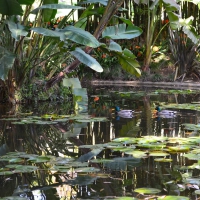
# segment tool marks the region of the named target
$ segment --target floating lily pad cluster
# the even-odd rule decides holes
[[[33,172],[37,170],[47,170],[52,172],[53,173],[57,172],[60,173],[67,173],[72,171],[76,173],[83,172],[81,173],[88,172],[92,173],[100,171],[99,170],[98,168],[90,167],[89,167],[87,162],[80,162],[76,160],[76,161],[72,158],[65,158],[57,157],[49,155],[44,156],[40,156],[32,154],[28,154],[24,152],[10,152],[0,158],[0,161],[6,163],[5,166],[0,169],[0,175],[8,175],[16,173],[28,173]],[[44,168],[40,168],[41,165],[36,165],[39,164],[45,164],[43,163],[49,164]]]
[[[159,90],[149,91],[111,91],[111,96],[115,96],[115,97],[119,96],[123,98],[139,98],[145,96],[147,94],[152,96],[161,94],[186,94],[184,95],[195,94],[200,93],[199,91],[195,90],[189,90],[191,89],[185,90],[171,90],[157,89]]]
[[[15,118],[17,117],[4,118],[0,119],[1,120],[11,121],[13,125],[14,124],[22,124],[20,125],[29,124],[47,125],[55,124],[61,122],[66,122],[70,121],[79,122],[91,122],[104,121],[108,121],[108,119],[104,117],[93,117],[89,115],[85,114],[86,115],[65,115],[49,114],[45,114],[40,117],[38,116],[30,116],[22,118],[20,117]]]

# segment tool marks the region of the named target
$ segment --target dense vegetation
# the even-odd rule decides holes
[[[74,5],[59,4],[58,0],[42,0],[38,1],[30,0],[2,0],[0,3],[0,11],[1,17],[0,22],[0,47],[1,51],[0,56],[0,70],[1,74],[0,79],[1,86],[0,101],[8,101],[13,104],[23,100],[28,101],[30,100],[47,99],[61,96],[67,92],[59,84],[64,77],[70,78],[72,77],[85,78],[93,77],[105,79],[114,79],[133,80],[137,79],[158,81],[162,80],[167,81],[171,81],[181,78],[181,80],[191,75],[197,79],[200,79],[198,56],[199,52],[198,25],[199,12],[193,12],[191,11],[198,11],[198,2],[194,1],[181,3],[167,0],[149,1],[145,0],[141,3],[137,1],[132,2],[122,0],[108,1],[81,1]],[[67,15],[60,17],[55,16],[59,9],[71,10]],[[160,74],[164,67],[170,68],[170,74],[166,76]],[[75,18],[77,11],[78,13],[77,21]],[[35,16],[30,19],[30,15]],[[195,16],[191,16],[192,12]]]

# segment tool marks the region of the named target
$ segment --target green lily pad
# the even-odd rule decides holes
[[[15,170],[11,173],[15,172],[13,173],[26,173],[34,171],[35,171],[39,168],[37,166],[27,165],[6,165],[7,168],[13,169]]]
[[[164,149],[162,148],[166,147],[166,144],[164,143],[159,144],[155,143],[155,144],[150,143],[146,144],[147,143],[143,143],[141,144],[137,144],[138,147],[143,148],[157,150]]]
[[[114,162],[114,160],[110,159],[94,159],[89,161],[92,163],[101,163]]]
[[[113,199],[108,198],[110,199],[108,200],[138,200],[138,198],[130,197],[117,197]]]
[[[138,150],[134,150],[132,151],[125,152],[123,153],[129,154],[136,158],[143,158],[147,157],[147,156],[146,152],[145,152]]]
[[[158,200],[189,200],[189,198],[188,197],[180,196],[167,196],[165,197],[159,197]]]
[[[23,197],[13,196],[10,196],[6,197],[0,198],[0,200],[27,200],[27,198]]]
[[[156,162],[172,162],[174,160],[170,159],[162,158],[158,158],[153,160]]]
[[[83,172],[88,173],[92,173],[100,171],[100,169],[98,168],[90,167],[87,167],[83,168],[77,168],[73,170],[78,173]]]
[[[50,160],[52,156],[40,156],[36,157],[33,157],[28,159],[27,161],[30,161],[34,163],[41,163],[50,161]]]
[[[141,194],[156,194],[161,192],[161,190],[156,188],[138,188],[133,191]]]
[[[171,155],[169,153],[161,152],[151,152],[150,151],[149,156],[157,157],[161,157]]]
[[[189,154],[184,154],[183,156],[188,158],[190,160],[200,160],[200,154],[188,153]]]
[[[178,152],[185,152],[189,151],[191,147],[189,146],[170,146],[167,148],[171,151]]]
[[[195,190],[195,194],[200,195],[200,190]]]
[[[127,137],[123,137],[119,138],[116,138],[111,141],[116,142],[122,143],[120,142],[123,142],[124,143],[132,141],[132,143],[135,143],[139,140],[137,138]]]
[[[14,174],[12,171],[0,171],[0,175],[9,175]]]

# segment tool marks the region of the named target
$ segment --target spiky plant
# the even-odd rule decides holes
[[[180,80],[183,81],[185,77],[188,77],[192,75],[199,79],[200,81],[200,64],[198,60],[198,56],[200,52],[199,43],[195,44],[183,33],[179,31],[172,31],[170,28],[169,32],[170,34],[169,45],[171,53],[171,56],[175,64],[176,71],[175,75],[174,80],[178,79],[182,79]]]

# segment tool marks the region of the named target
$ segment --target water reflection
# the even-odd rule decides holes
[[[181,124],[186,123],[198,123],[199,113],[195,111],[185,110],[178,111],[180,114],[172,118],[153,117],[152,111],[154,102],[179,103],[198,101],[200,96],[194,94],[189,99],[189,95],[152,95],[144,93],[144,95],[134,99],[128,98],[116,98],[115,95],[108,95],[106,90],[102,91],[98,90],[98,95],[100,96],[99,101],[93,101],[93,97],[89,99],[89,114],[97,116],[105,116],[110,120],[106,122],[74,123],[73,121],[60,122],[55,124],[47,125],[26,124],[22,125],[14,124],[9,120],[1,120],[0,127],[0,137],[1,141],[0,152],[1,156],[13,151],[26,152],[30,154],[42,155],[63,156],[78,159],[92,150],[85,148],[78,149],[79,146],[85,144],[92,145],[108,143],[114,138],[123,137],[139,137],[148,135],[174,137],[187,137],[187,133],[181,129]],[[170,179],[167,174],[172,171],[172,165],[184,165],[183,161],[179,154],[172,155],[174,163],[155,163],[152,157],[142,160],[132,159],[119,152],[113,152],[107,149],[99,153],[95,158],[113,158],[114,162],[105,164],[93,163],[89,164],[100,169],[99,175],[95,176],[88,174],[88,176],[82,176],[76,173],[66,174],[54,174],[44,170],[39,170],[33,173],[16,174],[9,176],[0,176],[0,183],[1,197],[6,196],[26,196],[30,199],[48,199],[93,198],[121,196],[135,196],[133,189],[140,187],[151,187],[162,188],[162,184]],[[70,104],[59,104],[49,105],[40,103],[40,105],[33,105],[29,107],[21,105],[14,109],[1,106],[1,119],[9,113],[13,118],[18,116],[19,113],[26,113],[33,112],[33,115],[40,115],[52,112],[62,114],[67,114],[71,108]],[[118,118],[113,109],[116,104],[122,108],[136,110],[132,118]],[[171,193],[176,195],[176,188],[170,189]],[[5,166],[5,162],[1,162],[1,167]],[[119,157],[124,159],[117,160]]]

